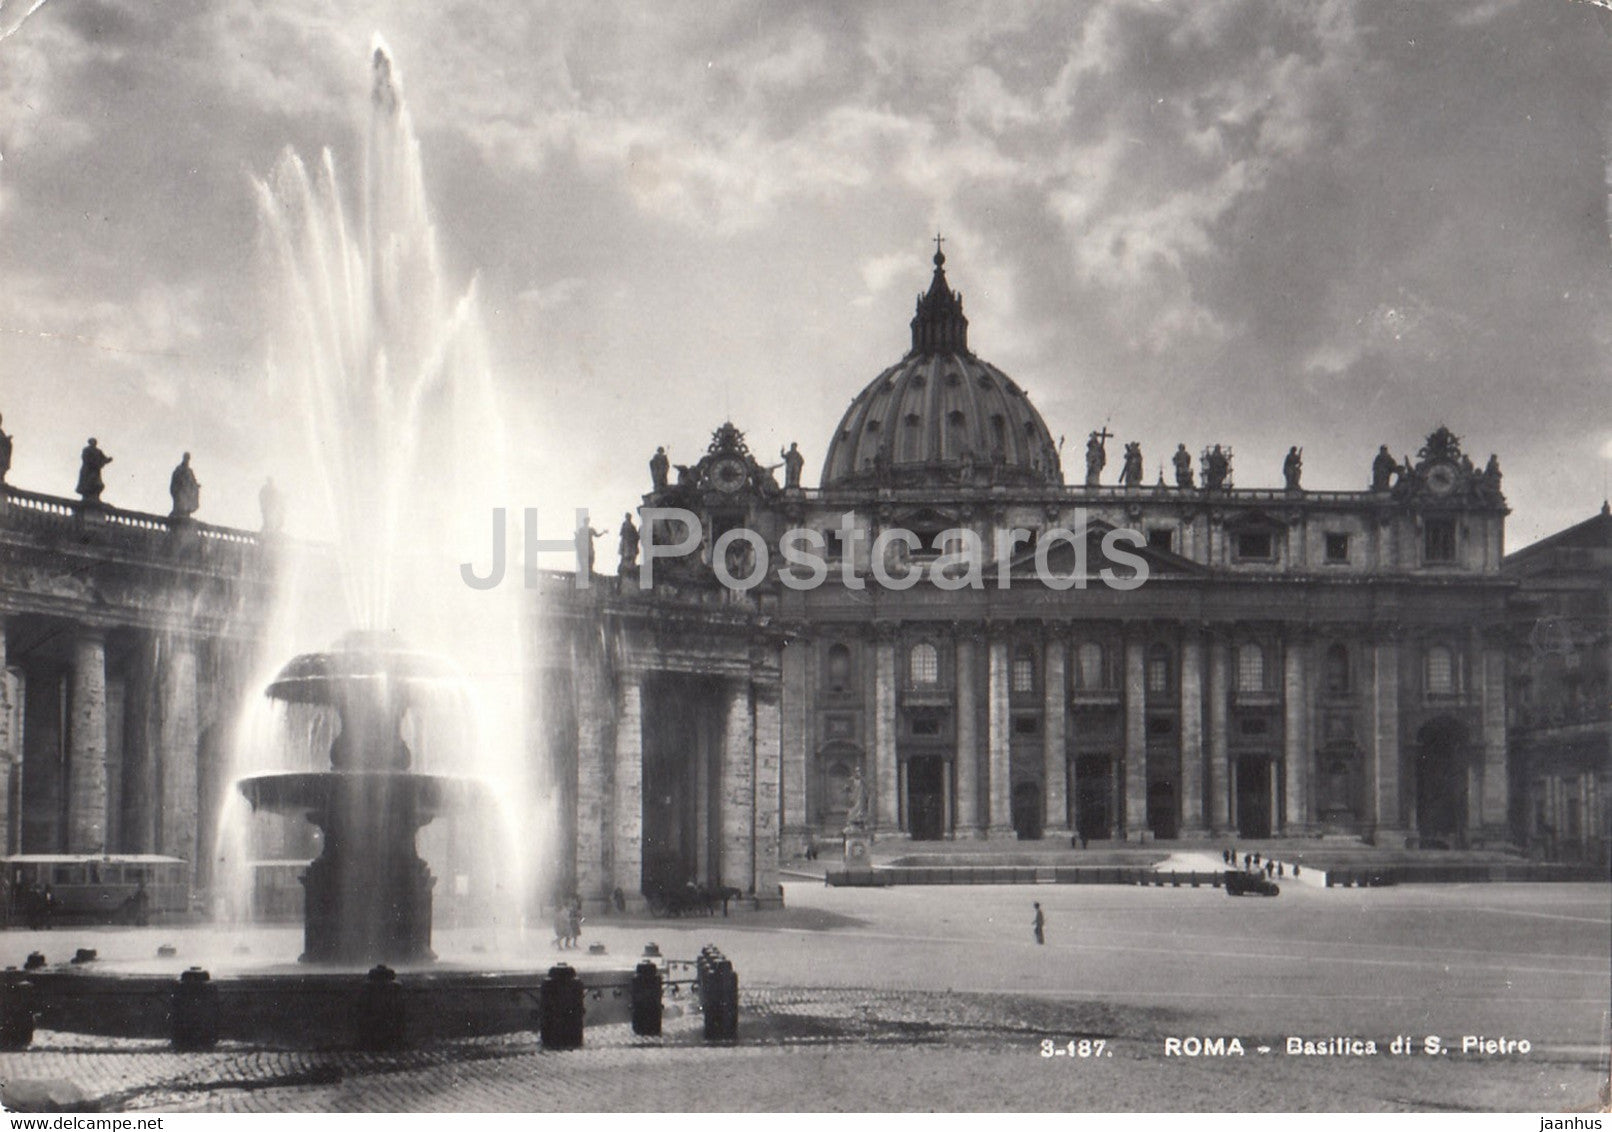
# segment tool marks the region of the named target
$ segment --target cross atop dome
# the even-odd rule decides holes
[[[918,298],[914,317],[911,322],[912,338],[911,354],[954,353],[967,354],[967,320],[963,313],[962,296],[950,289],[944,273],[945,256],[942,247],[945,238],[938,233],[934,238],[936,249],[933,259],[935,269],[929,291]]]

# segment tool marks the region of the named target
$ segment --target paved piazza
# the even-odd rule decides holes
[[[788,884],[785,910],[706,920],[590,920],[583,936],[625,959],[653,938],[668,956],[689,956],[713,941],[736,963],[744,1008],[737,1047],[707,1048],[684,998],[672,999],[664,1038],[636,1039],[623,1023],[591,1028],[582,1052],[543,1053],[529,1034],[385,1055],[265,1051],[224,1046],[209,1054],[176,1054],[159,1045],[41,1033],[31,1052],[0,1055],[0,1077],[13,1099],[49,1081],[69,1082],[100,1108],[198,1110],[818,1109],[1579,1110],[1593,1108],[1606,1080],[1612,892],[1606,885],[1482,885],[1333,890],[1287,885],[1279,899],[1230,899],[1217,889],[1038,886],[829,889],[804,881]],[[170,939],[186,951],[219,948],[208,932],[73,930],[0,935],[8,963],[38,946],[55,960],[79,946],[99,946],[105,956],[147,954]],[[1377,1056],[1287,1054],[1289,1037],[1317,1043],[1357,1038],[1376,1042]],[[295,930],[252,931],[253,958],[295,949]],[[1529,1042],[1528,1053],[1461,1053],[1466,1036]],[[1104,1041],[1101,1057],[1042,1056],[1043,1042]],[[1211,1039],[1236,1040],[1243,1054],[1185,1056]],[[1048,919],[1045,947],[1032,941],[1032,900],[1041,900]],[[554,957],[544,941],[528,949],[535,965]],[[1411,1038],[1415,1053],[1390,1053],[1396,1035]],[[1427,1037],[1439,1037],[1449,1053],[1422,1053]],[[438,933],[445,950],[468,946],[452,933]]]

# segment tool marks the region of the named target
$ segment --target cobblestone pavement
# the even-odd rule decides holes
[[[991,996],[838,989],[757,991],[747,994],[739,1044],[725,1048],[704,1045],[697,1012],[677,1012],[660,1039],[637,1038],[624,1023],[592,1028],[583,1051],[545,1053],[531,1035],[513,1035],[392,1054],[322,1053],[222,1048],[207,1054],[177,1054],[158,1044],[42,1034],[36,1050],[0,1057],[5,1080],[56,1078],[74,1081],[96,1108],[130,1111],[262,1111],[831,1110],[1305,1110],[1338,1111],[1564,1109],[1593,1105],[1599,1074],[1591,1051],[1549,1050],[1528,1059],[1318,1058],[1282,1054],[1280,1035],[1246,1035],[1243,1057],[1165,1057],[1163,1038],[1181,1031],[1182,1014],[1174,1010],[1122,1011],[1106,1005]],[[1042,1040],[1064,1042],[1103,1038],[1102,1052],[1089,1057],[1044,1057]],[[1277,1047],[1268,1055],[1256,1052],[1261,1039]]]
[[[1612,890],[1603,885],[1404,886],[1396,890],[1300,890],[1270,901],[1234,900],[1219,892],[1055,886],[853,891],[791,884],[786,912],[689,921],[600,920],[585,931],[614,955],[635,955],[650,938],[669,956],[687,956],[711,940],[733,959],[741,978],[741,1041],[734,1047],[706,1046],[684,996],[660,1040],[636,1039],[625,1024],[591,1026],[583,1051],[544,1053],[530,1034],[448,1044],[390,1055],[225,1049],[178,1055],[162,1045],[41,1033],[32,1051],[0,1055],[0,1083],[71,1080],[100,1108],[190,1110],[1063,1110],[1586,1110],[1606,1081],[1611,983],[1606,966]],[[1395,1034],[1529,1038],[1528,1055],[1390,1055],[1386,1046]],[[1287,1055],[1286,1038],[1372,1037],[1383,1051],[1373,1057]],[[1166,1056],[1166,1038],[1238,1037],[1244,1056]],[[1041,1041],[1104,1038],[1104,1057],[1041,1057]],[[1030,899],[1042,901],[1050,921],[1044,948],[1029,938]],[[145,949],[151,936],[105,938],[110,951]],[[104,942],[55,932],[48,951]],[[27,951],[24,933],[5,933],[0,946]]]

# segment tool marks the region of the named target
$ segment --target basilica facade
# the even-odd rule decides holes
[[[1513,815],[1506,728],[1506,604],[1515,584],[1502,573],[1505,506],[1497,460],[1479,468],[1448,429],[1435,429],[1412,459],[1364,454],[1359,488],[1320,491],[1304,485],[1297,450],[1281,487],[1237,486],[1228,447],[1176,453],[1174,482],[1142,483],[1139,449],[1128,451],[1117,482],[1104,482],[1108,435],[1094,433],[1077,483],[1024,387],[972,351],[962,302],[937,251],[930,289],[918,299],[906,354],[855,394],[828,445],[818,486],[806,488],[789,453],[783,485],[731,424],[717,430],[703,459],[671,478],[658,471],[644,504],[646,542],[671,543],[687,533],[660,526],[696,525],[701,539],[693,554],[656,563],[653,589],[624,598],[645,602],[747,572],[758,584],[729,596],[778,639],[778,839],[785,856],[839,841],[853,777],[863,781],[875,838],[1120,840],[1335,835],[1387,845],[1470,846],[1507,843]],[[789,584],[783,544],[806,530],[828,566],[819,584]],[[959,567],[962,544],[988,548],[979,578]],[[1129,546],[1130,583],[1109,574],[1114,545]],[[723,535],[753,530],[757,546]]]

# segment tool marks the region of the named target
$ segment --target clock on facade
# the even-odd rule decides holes
[[[739,490],[745,483],[748,477],[748,471],[743,461],[731,456],[720,459],[711,466],[709,474],[712,483],[719,491],[732,492]]]
[[[1434,494],[1442,496],[1447,495],[1454,489],[1457,479],[1455,468],[1448,463],[1438,463],[1429,468],[1425,474],[1425,482],[1428,490]]]

